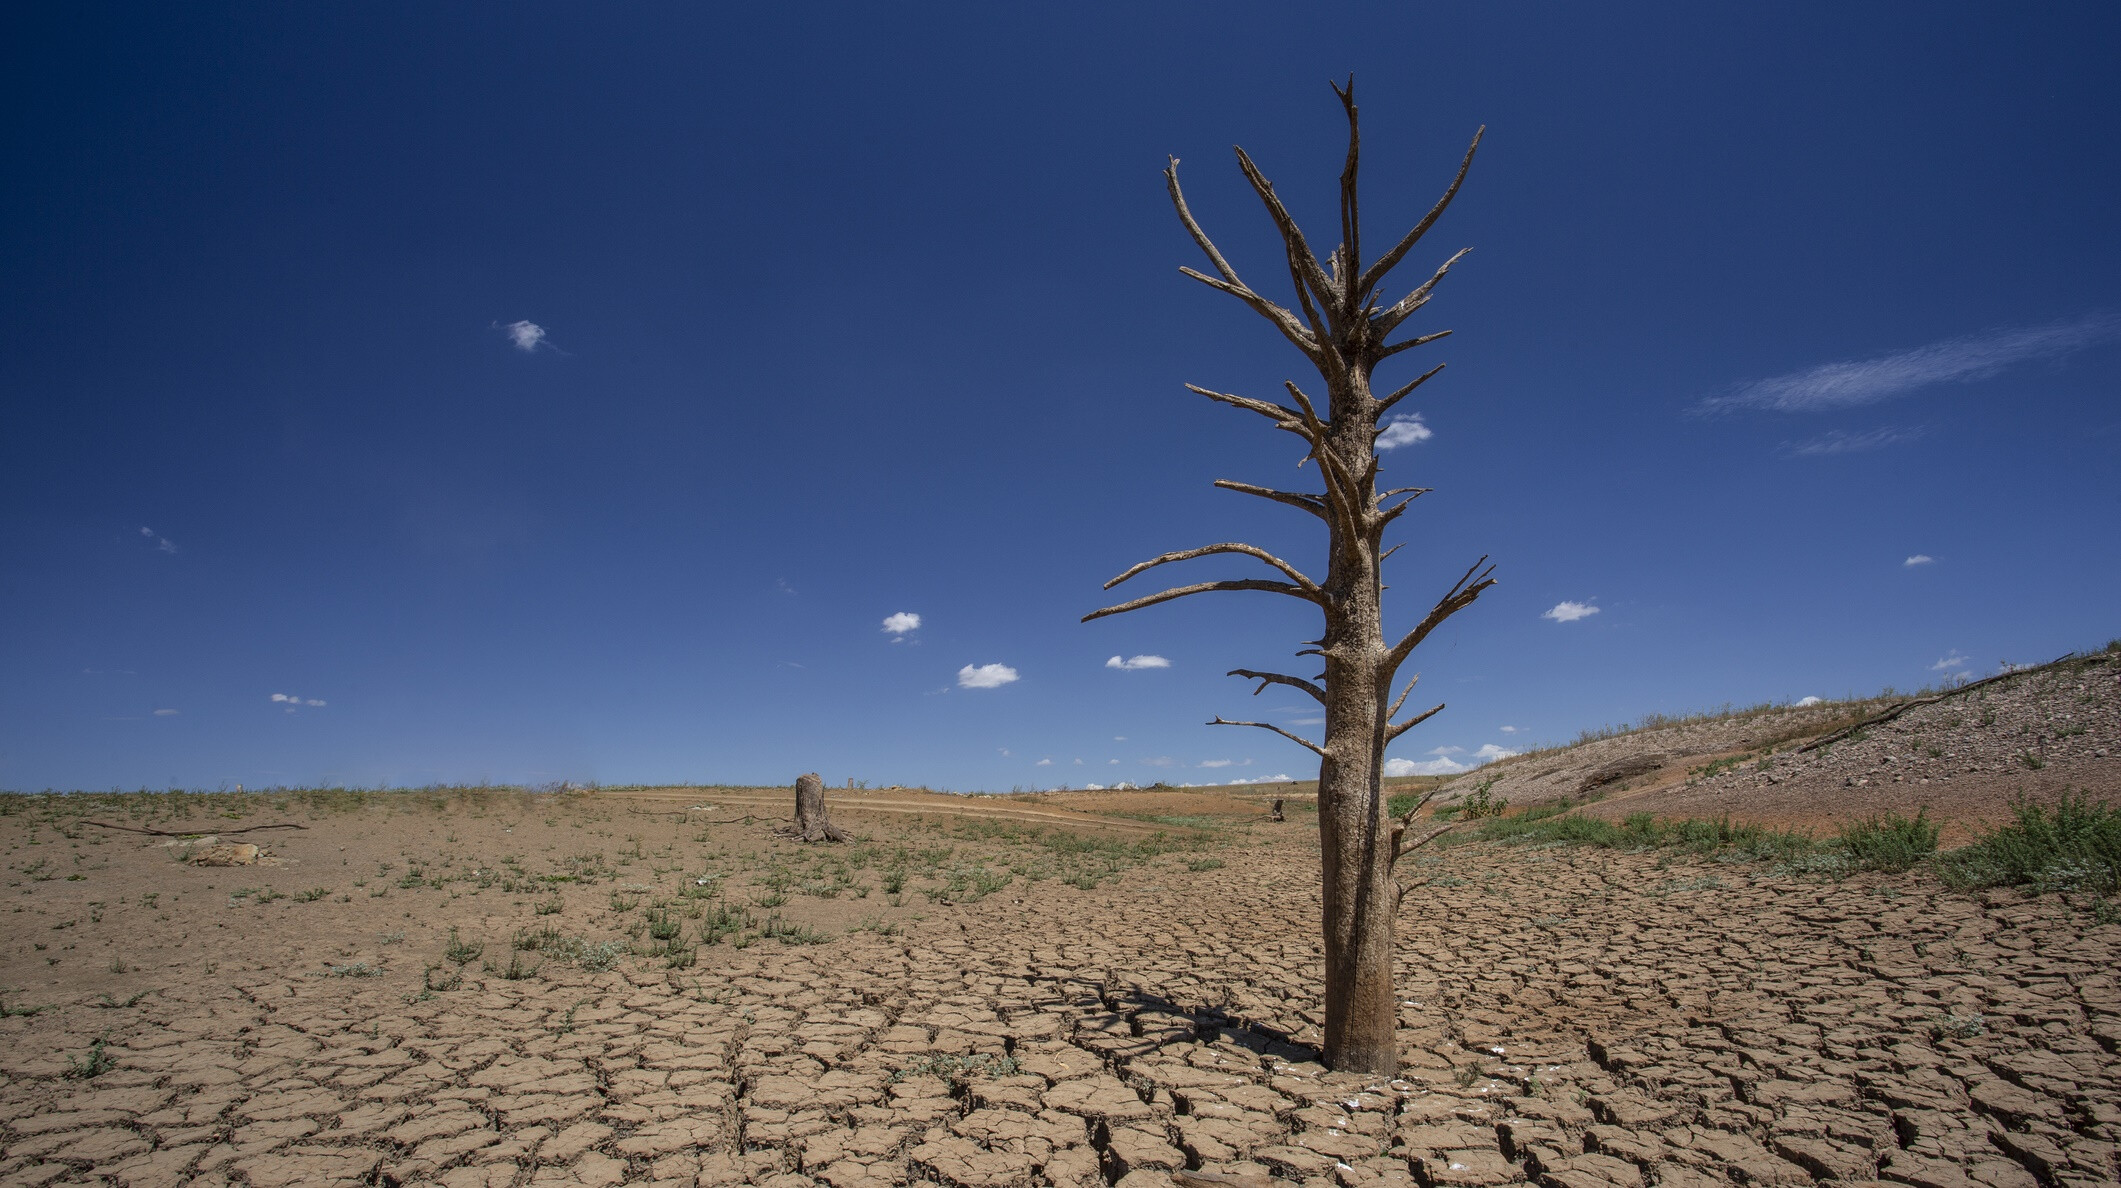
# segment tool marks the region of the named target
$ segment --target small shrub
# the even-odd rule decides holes
[[[759,925],[759,933],[763,938],[775,939],[786,945],[811,945],[827,943],[831,938],[811,928],[786,921],[776,913],[770,916]]]
[[[322,887],[316,887],[305,891],[294,893],[291,897],[294,901],[304,903],[315,902],[324,898],[330,894],[329,889]]]
[[[92,1043],[88,1052],[82,1057],[68,1056],[65,1076],[75,1079],[91,1079],[116,1066],[116,1059],[106,1052],[106,1039],[98,1038]]]
[[[1939,825],[1927,818],[1925,807],[1909,819],[1891,811],[1844,825],[1836,841],[1858,868],[1893,873],[1905,872],[1935,854],[1938,845]]]
[[[1478,786],[1473,793],[1458,805],[1460,815],[1467,819],[1500,818],[1505,814],[1509,803],[1506,798],[1492,798],[1490,790],[1496,780],[1492,778]]]
[[[1221,859],[1210,857],[1200,859],[1188,860],[1187,865],[1188,870],[1195,872],[1202,872],[1224,868],[1225,864]]]
[[[2013,821],[1989,832],[1970,845],[1939,856],[1933,864],[1947,885],[1960,890],[2000,886],[2029,886],[2037,891],[2082,889],[2104,896],[2121,891],[2121,811],[2104,801],[2094,803],[2077,793],[2067,793],[2051,810],[2022,799],[2012,802]]]
[[[483,942],[467,942],[460,939],[457,928],[451,927],[444,956],[459,966],[465,965],[481,957],[484,947]]]
[[[369,978],[381,976],[384,971],[379,967],[367,962],[354,962],[346,965],[327,965],[327,976],[345,978]]]
[[[449,968],[439,963],[427,965],[423,977],[423,989],[432,992],[444,992],[458,989],[462,984],[462,975],[458,970]]]

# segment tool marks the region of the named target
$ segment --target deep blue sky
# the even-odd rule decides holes
[[[1545,740],[1649,712],[1907,686],[2099,644],[2121,632],[2121,11],[2110,5],[1201,5],[599,6],[517,5],[24,6],[0,25],[7,121],[0,184],[0,788],[551,780],[788,782],[796,773],[972,788],[1306,775],[1308,754],[1263,732],[1203,727],[1211,716],[1315,717],[1220,673],[1296,662],[1308,609],[1263,595],[1213,595],[1080,626],[1112,574],[1162,550],[1241,538],[1313,564],[1323,549],[1308,517],[1208,487],[1216,477],[1300,483],[1290,438],[1183,390],[1184,381],[1266,396],[1307,366],[1254,315],[1176,272],[1201,262],[1170,211],[1158,171],[1175,153],[1197,212],[1254,283],[1286,300],[1278,250],[1228,151],[1245,144],[1323,243],[1343,133],[1326,79],[1355,71],[1365,119],[1367,244],[1395,237],[1433,201],[1477,125],[1489,133],[1462,197],[1405,268],[1415,280],[1455,248],[1476,247],[1413,327],[1459,332],[1390,366],[1451,365],[1412,402],[1434,436],[1390,454],[1386,479],[1432,486],[1389,569],[1398,621],[1409,622],[1477,555],[1493,554],[1502,583],[1425,645],[1422,692],[1450,707],[1392,751],[1412,764]],[[958,674],[990,664],[1020,679],[968,689]],[[1109,669],[1113,655],[1165,657],[1167,668]],[[546,333],[525,352],[504,328],[522,321]]]

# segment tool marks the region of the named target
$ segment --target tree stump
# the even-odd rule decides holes
[[[1272,802],[1271,821],[1281,822],[1286,820],[1284,812],[1284,799],[1277,798]]]
[[[815,772],[800,775],[796,783],[795,831],[802,842],[830,841],[841,842],[849,840],[849,836],[830,821],[824,800],[822,779]]]

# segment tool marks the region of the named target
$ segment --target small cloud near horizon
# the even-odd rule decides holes
[[[1700,415],[1745,408],[1782,412],[1811,412],[1871,404],[1931,386],[1951,382],[1972,382],[1992,377],[2023,361],[2057,361],[2074,352],[2121,337],[2121,314],[2103,310],[2075,320],[2030,327],[2003,327],[1863,360],[1828,363],[1741,385],[1724,394],[1703,399],[1693,410]]]
[[[996,688],[1019,680],[1019,673],[1013,668],[997,662],[979,666],[965,665],[957,673],[957,683],[959,687],[971,689],[987,689]]]
[[[1559,623],[1573,622],[1600,613],[1601,608],[1594,605],[1568,600],[1564,600],[1548,610],[1539,617]]]
[[[1821,704],[1824,699],[1815,695],[1811,696],[1807,696],[1795,702],[1794,705],[1800,708]]]
[[[1425,441],[1433,437],[1433,430],[1426,426],[1420,412],[1392,418],[1375,442],[1375,450],[1390,450]]]
[[[1911,568],[1935,563],[1935,558],[1925,554],[1917,554],[1908,556],[1902,566]]]
[[[1468,754],[1461,747],[1445,746],[1434,748],[1429,753],[1438,757],[1432,760],[1417,761],[1400,758],[1386,759],[1382,774],[1393,777],[1420,775],[1446,775],[1462,773],[1498,760],[1516,756],[1519,752],[1490,743]],[[1466,755],[1466,761],[1455,760],[1454,755]]]
[[[1962,654],[1956,649],[1952,649],[1948,654],[1930,666],[1931,671],[1936,671],[1940,672],[1955,669],[1963,669],[1969,664],[1970,658]]]
[[[1126,671],[1169,668],[1172,662],[1162,656],[1145,654],[1123,659],[1120,655],[1114,655],[1106,661],[1104,666],[1111,669]]]

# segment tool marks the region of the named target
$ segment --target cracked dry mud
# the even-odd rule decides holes
[[[2118,1179],[2121,930],[2056,897],[1952,895],[1923,875],[1803,882],[1754,868],[1594,850],[1458,848],[1432,861],[1433,883],[1402,914],[1402,1077],[1392,1080],[1325,1072],[1309,1045],[1319,1037],[1316,847],[1307,822],[1229,828],[1214,870],[1195,853],[1158,856],[1093,889],[1020,879],[976,902],[897,908],[898,933],[836,930],[827,945],[705,945],[691,969],[633,957],[598,973],[548,960],[537,978],[511,981],[467,965],[463,987],[421,996],[420,964],[439,959],[441,927],[483,928],[491,957],[522,905],[422,888],[373,899],[221,903],[232,874],[172,865],[158,848],[120,843],[109,871],[140,868],[196,905],[159,924],[153,910],[107,904],[98,928],[227,936],[208,952],[159,950],[167,971],[105,976],[119,991],[154,990],[130,1007],[107,1007],[77,978],[45,993],[54,1009],[0,1021],[0,1184],[737,1184],[1119,1185],[1154,1188],[1199,1171],[1241,1185],[1671,1185],[1889,1180],[1930,1186],[2112,1184]],[[355,937],[407,924],[417,933],[376,978],[316,976]],[[326,818],[286,851],[329,853],[330,831],[380,830],[373,815]],[[240,877],[301,887],[320,879],[318,858]],[[9,944],[6,985],[33,983],[48,972]],[[904,822],[851,813],[842,821],[888,844]],[[112,1066],[92,1078],[70,1074],[98,1035]],[[772,846],[762,823],[722,827],[718,840]],[[476,850],[493,824],[453,819]],[[846,913],[850,907],[798,899],[787,908]],[[572,897],[562,920],[596,922]]]

